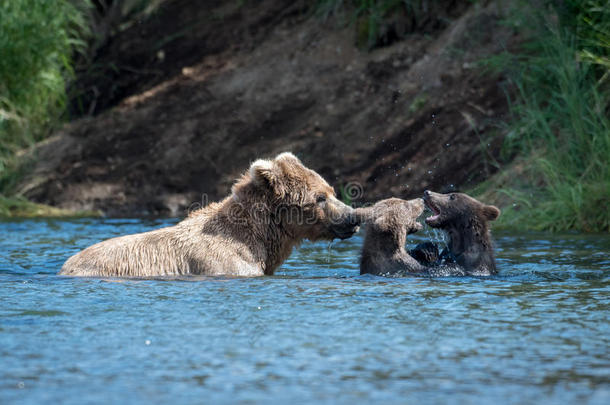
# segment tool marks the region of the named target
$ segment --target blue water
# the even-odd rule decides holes
[[[57,277],[63,261],[80,249],[108,237],[148,230],[173,223],[168,220],[85,219],[81,220],[29,220],[0,223],[0,404],[167,403],[358,403],[549,403],[610,404],[610,235],[496,234],[499,276],[428,279],[424,277],[387,278],[358,275],[358,257],[362,236],[336,243],[304,243],[281,268],[276,276],[250,279],[202,278],[191,280],[110,280]]]

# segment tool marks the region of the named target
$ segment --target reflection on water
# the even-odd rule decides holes
[[[359,275],[358,264],[361,236],[335,243],[304,243],[274,277],[243,279],[198,277],[194,280],[105,280],[56,277],[56,273],[67,256],[101,239],[146,230],[171,223],[166,221],[84,219],[75,221],[21,221],[0,223],[0,403],[125,403],[278,402],[295,401],[346,403],[382,401],[390,403],[487,403],[495,399],[505,403],[610,403],[610,331],[608,320],[610,297],[610,236],[601,235],[496,234],[499,275],[486,278],[469,277],[435,278],[418,277],[386,278]]]

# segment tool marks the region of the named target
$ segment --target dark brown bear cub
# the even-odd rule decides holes
[[[415,220],[422,214],[424,207],[423,201],[419,199],[408,201],[396,198],[391,198],[377,202],[374,206],[363,208],[357,208],[354,212],[355,217],[366,224],[366,233],[360,263],[360,274],[368,273],[378,275],[425,272],[425,268],[405,251],[406,236],[417,231],[423,226]]]
[[[494,259],[491,235],[489,229],[489,222],[497,219],[501,211],[493,205],[487,205],[463,193],[440,194],[429,191],[424,191],[424,201],[434,214],[426,219],[426,223],[432,227],[445,230],[449,238],[448,247],[450,257],[469,274],[476,275],[488,275],[497,273]]]

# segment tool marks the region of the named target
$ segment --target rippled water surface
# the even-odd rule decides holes
[[[273,277],[248,279],[144,280],[111,280],[58,277],[56,273],[71,254],[104,238],[158,228],[172,221],[88,219],[72,221],[32,220],[0,223],[0,404],[57,403],[233,403],[238,402],[415,403],[610,403],[610,236],[601,235],[496,234],[499,275],[492,277],[429,278],[419,277],[387,278],[359,275],[358,263],[361,235],[343,242],[303,244]]]

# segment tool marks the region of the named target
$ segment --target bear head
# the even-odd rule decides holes
[[[356,208],[355,213],[356,217],[361,221],[367,224],[367,237],[370,235],[378,235],[379,238],[386,236],[390,238],[400,246],[404,246],[407,235],[416,232],[422,228],[421,224],[417,222],[417,218],[421,215],[424,209],[423,199],[404,200],[397,198],[390,198],[379,201],[370,207],[360,208]]]
[[[500,214],[500,210],[496,207],[492,205],[487,205],[463,193],[454,193],[442,194],[436,193],[426,190],[424,193],[424,201],[427,207],[433,212],[432,216],[426,218],[426,223],[434,228],[446,229],[468,224],[474,221],[483,224],[497,219]]]
[[[358,229],[359,222],[353,214],[353,209],[337,199],[334,189],[316,172],[304,166],[300,160],[290,152],[278,154],[273,160],[258,159],[252,164],[243,179],[234,186],[233,193],[245,204],[254,203],[259,205],[256,209],[265,221],[269,221],[280,230],[297,239],[305,238],[311,240],[342,238],[350,238]]]

